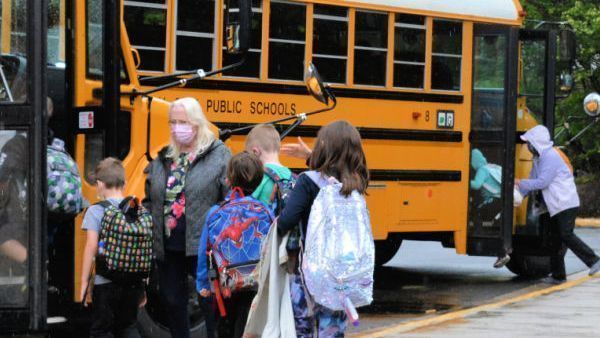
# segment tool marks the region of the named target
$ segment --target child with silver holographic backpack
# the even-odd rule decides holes
[[[280,233],[285,233],[301,222],[303,251],[299,273],[291,276],[290,288],[297,336],[335,337],[344,335],[348,320],[358,326],[358,316],[354,308],[370,304],[372,299],[374,260],[374,245],[368,212],[364,198],[368,183],[368,170],[358,131],[346,121],[336,121],[322,128],[318,134],[314,150],[310,156],[309,165],[311,171],[301,174],[278,220],[277,226]],[[313,330],[318,321],[318,333]]]

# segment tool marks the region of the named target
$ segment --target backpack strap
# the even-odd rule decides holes
[[[317,171],[307,171],[303,173],[303,174],[310,178],[320,189],[330,184],[327,178]]]

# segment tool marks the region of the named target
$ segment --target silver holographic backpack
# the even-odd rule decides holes
[[[368,305],[372,302],[374,261],[375,250],[369,214],[364,197],[355,190],[348,198],[341,194],[342,184],[333,177],[325,177],[315,170],[304,173],[319,186],[320,190],[311,208],[307,229],[301,267],[306,287],[316,303],[332,310],[344,310],[348,300],[356,307]]]

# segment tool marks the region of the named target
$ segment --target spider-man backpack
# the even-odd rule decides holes
[[[208,238],[207,253],[209,257],[209,276],[213,281],[218,298],[220,293],[224,298],[229,298],[231,293],[246,289],[252,289],[256,287],[253,273],[259,260],[262,241],[267,235],[273,220],[273,216],[269,208],[264,204],[251,196],[245,196],[240,188],[234,188],[229,198],[219,205],[210,210],[206,223],[208,230]]]

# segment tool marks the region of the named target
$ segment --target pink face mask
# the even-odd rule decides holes
[[[188,145],[192,143],[195,138],[195,134],[191,125],[187,124],[174,124],[171,129],[172,136],[176,142],[180,143],[184,145]]]

